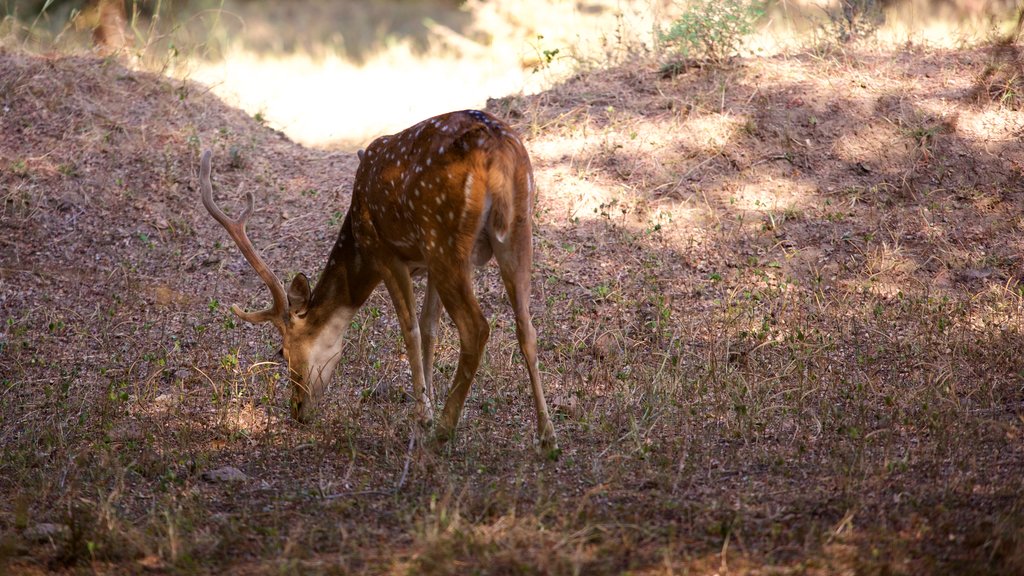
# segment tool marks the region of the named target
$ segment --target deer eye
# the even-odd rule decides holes
[[[282,346],[281,348],[279,348],[276,354],[277,358],[281,360],[285,360],[284,350]]]

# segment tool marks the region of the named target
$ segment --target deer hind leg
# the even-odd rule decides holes
[[[407,267],[399,262],[383,267],[383,279],[395,307],[402,333],[412,374],[413,393],[416,403],[416,413],[421,425],[425,427],[433,420],[432,406],[425,394],[424,366],[421,351],[421,333],[414,314],[415,300],[411,276]]]
[[[537,354],[536,334],[529,309],[531,290],[530,282],[532,263],[532,226],[528,218],[517,227],[503,243],[492,237],[492,243],[502,279],[514,312],[518,342],[528,371],[536,411],[538,440],[543,451],[557,450],[556,436],[549,414],[539,374]]]
[[[489,334],[489,326],[480,308],[473,291],[471,273],[468,266],[460,273],[435,274],[437,292],[444,307],[455,323],[460,339],[460,356],[458,366],[436,430],[436,442],[441,443],[448,441],[456,429],[464,404],[482,357]]]
[[[424,376],[425,392],[428,403],[432,403],[434,398],[432,382],[436,332],[440,309],[440,299],[433,282],[428,275],[422,308],[419,323],[421,338],[422,361]]]

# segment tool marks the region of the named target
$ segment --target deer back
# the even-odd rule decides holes
[[[382,250],[414,265],[443,262],[464,266],[484,231],[500,240],[506,237],[516,218],[529,217],[532,174],[528,156],[520,140],[509,127],[489,114],[478,111],[461,111],[430,118],[399,133],[375,139],[360,156],[361,162],[356,174],[352,205],[355,230],[366,250]]]

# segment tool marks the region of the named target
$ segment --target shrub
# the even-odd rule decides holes
[[[660,38],[663,43],[684,58],[705,59],[719,64],[736,55],[744,38],[752,32],[754,24],[765,12],[764,3],[754,0],[690,0],[684,13],[672,23],[668,30],[661,33]]]

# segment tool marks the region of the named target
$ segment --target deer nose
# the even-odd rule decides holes
[[[297,391],[293,393],[290,403],[292,418],[301,423],[306,423],[310,421],[314,414],[314,403],[308,394]]]

